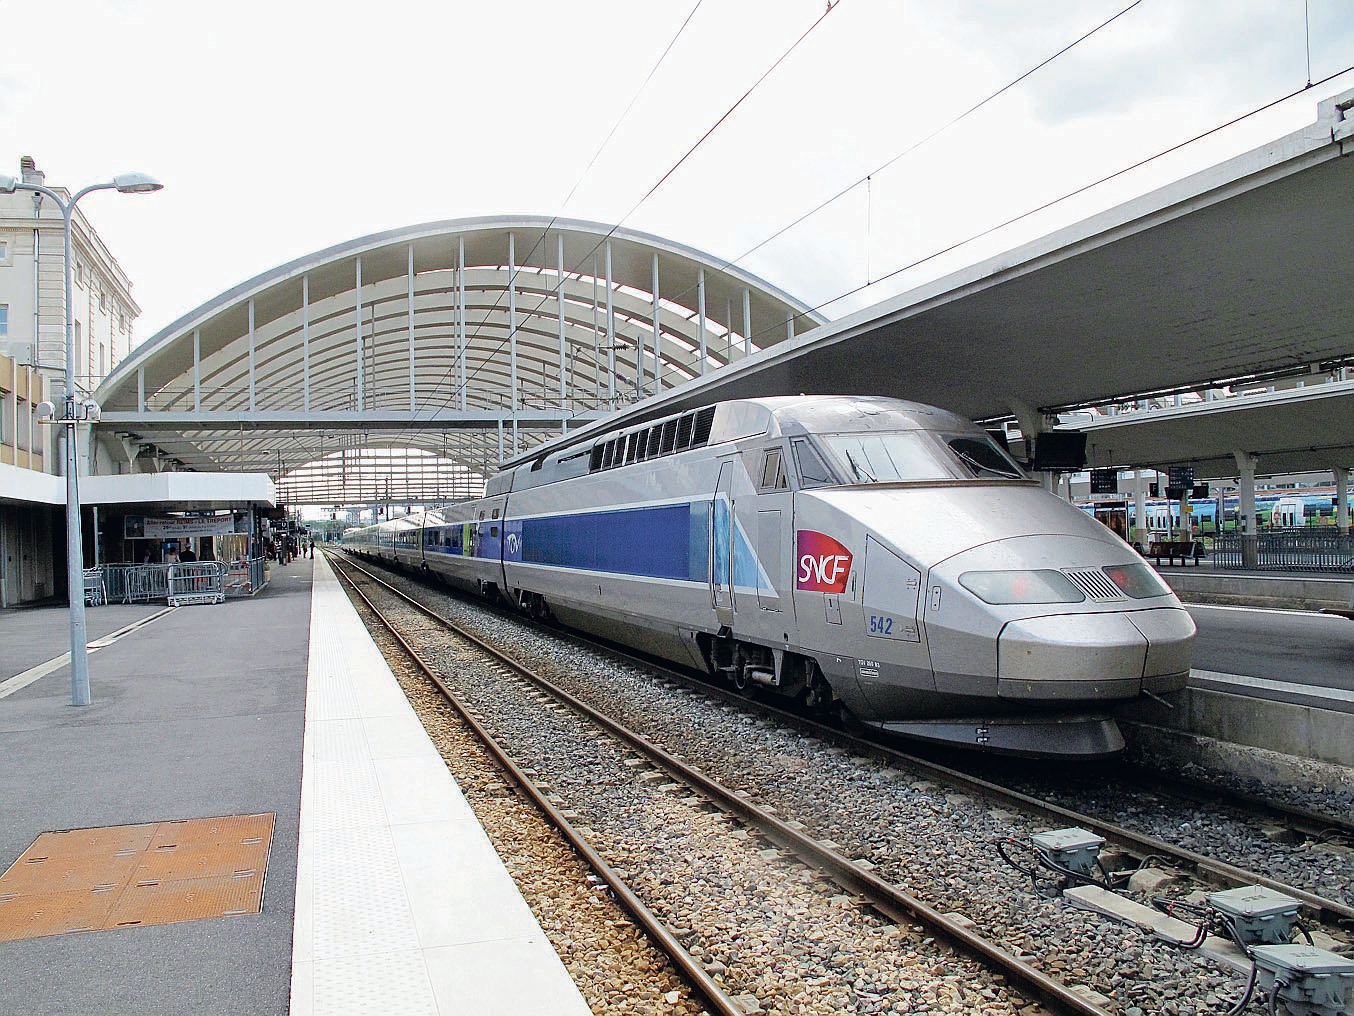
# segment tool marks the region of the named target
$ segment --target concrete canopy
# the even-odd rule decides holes
[[[265,471],[278,475],[288,503],[432,501],[475,493],[502,456],[526,451],[546,438],[688,381],[821,323],[823,317],[765,282],[710,255],[651,235],[589,222],[538,217],[500,217],[433,222],[363,237],[303,257],[241,284],[180,318],[132,352],[94,393],[104,412],[97,431],[112,460],[126,459],[129,468]],[[378,482],[394,463],[437,489],[415,491],[416,481]],[[370,449],[402,449],[383,458]]]
[[[981,421],[1017,417],[1024,426],[1065,409],[1130,402],[1153,392],[1219,390],[1251,379],[1336,373],[1354,363],[1354,246],[1347,242],[1354,225],[1354,91],[1320,102],[1316,121],[1307,128],[1035,241],[829,323],[667,395],[621,411],[619,426],[731,398],[807,393],[883,395],[932,403]],[[1121,415],[1113,448],[1117,463],[1188,460],[1195,430],[1174,432],[1183,447],[1134,447]],[[1302,418],[1306,433],[1292,449],[1340,444],[1340,420],[1326,405]],[[1200,429],[1222,417],[1196,416]]]
[[[1128,414],[1077,428],[1087,434],[1088,464],[1093,467],[1146,467],[1163,469],[1171,465],[1191,464],[1199,480],[1237,477],[1238,467],[1234,452],[1257,456],[1257,474],[1264,476],[1334,470],[1354,466],[1354,381],[1337,381],[1308,387]]]

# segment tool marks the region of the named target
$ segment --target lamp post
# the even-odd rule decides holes
[[[71,705],[87,706],[91,701],[87,658],[81,510],[78,491],[78,445],[75,429],[80,422],[97,422],[100,408],[91,400],[77,401],[72,296],[72,220],[75,207],[82,198],[93,191],[111,189],[124,193],[147,193],[163,189],[160,182],[142,172],[117,175],[111,182],[89,185],[67,200],[54,190],[0,174],[0,194],[12,194],[16,190],[32,191],[51,199],[61,211],[63,219],[65,301],[66,390],[63,416],[52,421],[66,426],[67,529],[68,579],[70,610],[70,633]]]

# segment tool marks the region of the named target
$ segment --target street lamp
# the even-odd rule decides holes
[[[97,422],[100,408],[91,400],[78,401],[76,388],[72,290],[72,220],[75,207],[84,196],[96,190],[114,189],[122,193],[147,193],[163,189],[160,182],[142,172],[116,175],[111,182],[89,185],[67,200],[51,189],[0,174],[0,194],[11,194],[18,190],[33,191],[51,199],[61,211],[63,218],[65,297],[66,390],[63,416],[50,422],[66,425],[67,529],[68,579],[70,607],[71,669],[71,705],[84,706],[91,702],[87,657],[81,514],[78,490],[78,457],[76,427],[81,422]]]

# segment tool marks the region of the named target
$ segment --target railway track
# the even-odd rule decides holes
[[[822,768],[824,754],[835,777],[824,774],[821,784],[860,779],[886,790],[922,798],[923,820],[961,841],[958,848],[921,850],[898,840],[908,822],[889,823],[890,807],[856,817],[843,802],[824,804],[807,799],[819,790],[790,792],[796,773],[785,771],[796,759],[765,749],[774,764],[770,770],[741,756],[722,761],[700,757],[710,745],[683,739],[708,720],[672,717],[671,723],[637,716],[632,726],[657,723],[647,736],[720,778],[742,800],[770,806],[771,812],[804,821],[811,840],[836,840],[846,844],[833,853],[866,861],[865,870],[908,893],[1033,965],[1080,987],[1088,985],[1105,995],[1088,994],[1096,1003],[1128,1012],[1175,1012],[1173,998],[1183,998],[1179,1012],[1202,1012],[1241,993],[1243,986],[1205,962],[1161,955],[1164,946],[1142,940],[1138,929],[1100,925],[1071,930],[1087,919],[1057,905],[1027,921],[1036,904],[1012,898],[1028,892],[1028,886],[1014,886],[982,858],[999,834],[1036,817],[1045,827],[1084,823],[1114,838],[1106,822],[986,782],[965,773],[811,724],[798,714],[767,715],[755,702],[606,646],[606,657],[620,663],[624,686],[613,697],[622,711],[630,699],[670,698],[669,684],[686,686],[679,700],[697,701],[750,733],[753,740],[798,741]],[[530,625],[514,615],[449,597],[443,607],[472,626],[519,643],[546,640],[535,650],[554,679],[587,696],[588,643],[580,637]],[[1204,858],[1202,867],[1180,866],[1211,885],[1256,884],[1252,873]],[[1315,897],[1307,913],[1344,921],[1340,903]],[[1123,976],[1103,956],[1058,958],[1055,946],[1119,957]],[[1137,838],[1140,850],[1161,855],[1158,841],[1126,831],[1125,841]],[[952,889],[960,884],[975,887],[964,899]],[[944,870],[948,859],[966,877]],[[668,703],[657,707],[664,712],[683,708]],[[1189,857],[1164,844],[1186,862]],[[1010,805],[1013,814],[993,805]],[[708,744],[720,741],[712,731]]]
[[[700,799],[713,803],[722,814],[732,815],[770,848],[755,852],[766,863],[779,863],[782,856],[795,859],[791,870],[771,876],[793,881],[798,863],[806,864],[852,894],[848,904],[853,911],[867,907],[900,926],[921,924],[929,933],[943,937],[999,974],[998,986],[1004,979],[1055,1011],[1101,1016],[1107,1012],[1088,991],[1070,988],[976,931],[970,921],[942,913],[874,873],[872,863],[847,858],[836,845],[809,836],[796,821],[779,818],[774,809],[755,803],[746,792],[727,787],[656,743],[624,726],[440,614],[362,568],[369,580],[495,660],[498,669],[505,669],[605,732],[635,754],[630,765],[641,761],[657,775],[639,774],[646,784],[669,781],[656,788],[670,798],[678,794],[688,802]],[[722,989],[710,979],[704,965],[683,948],[677,938],[622,881],[623,872],[613,867],[571,826],[563,810],[553,804],[550,789],[537,786],[529,793],[569,836],[605,881],[620,890],[626,905],[679,967],[718,1005],[734,1004],[730,1012],[744,1012],[745,1001],[715,1002]],[[524,788],[533,786],[530,772],[505,757],[503,765]],[[486,739],[490,737],[471,706],[461,704]],[[454,693],[445,679],[429,674],[451,697]],[[996,1001],[1001,995],[988,987],[991,998],[977,997],[979,1003]],[[932,959],[933,969],[949,966],[950,960]],[[1021,1009],[1026,1003],[1017,997],[1007,1011]],[[404,637],[400,637],[407,653],[417,654]],[[360,596],[361,591],[351,577],[340,570]],[[708,956],[712,951],[707,944],[699,952]]]
[[[972,770],[948,765],[828,726],[765,701],[753,699],[652,659],[580,635],[548,629],[553,636],[604,652],[741,709],[752,709],[839,745],[855,753],[913,772],[942,784],[993,801],[1038,818],[1051,827],[1076,826],[1093,829],[1133,865],[1152,858],[1219,890],[1258,884],[1301,901],[1305,917],[1336,932],[1354,932],[1354,883],[1347,887],[1349,899],[1336,899],[1304,886],[1243,867],[1118,822],[1103,809],[1092,814],[980,775],[993,767],[980,760]],[[1354,842],[1354,822],[1223,787],[1175,778],[1136,767],[1125,767],[1125,780],[1138,794],[1173,795],[1216,811],[1221,806],[1262,821],[1254,823],[1266,845],[1277,851],[1292,845],[1275,835],[1275,822],[1299,842],[1312,839]],[[1151,780],[1148,789],[1129,781]],[[536,623],[505,614],[529,626]]]
[[[371,616],[381,623],[411,664],[436,687],[472,732],[494,763],[520,790],[593,872],[607,891],[635,920],[649,938],[704,1000],[711,1011],[722,1016],[743,1016],[745,1011],[716,983],[639,898],[622,877],[591,845],[552,801],[548,789],[535,779],[536,773],[521,769],[509,753],[479,720],[474,709],[463,702],[442,677],[438,669],[430,664],[342,566],[331,562],[357,598],[365,605]]]

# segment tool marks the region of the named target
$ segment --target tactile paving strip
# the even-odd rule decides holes
[[[43,833],[0,879],[0,942],[77,932],[245,915],[261,911],[265,875],[275,816],[270,813]]]

